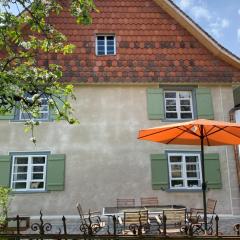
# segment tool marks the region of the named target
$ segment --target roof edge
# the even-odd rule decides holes
[[[198,25],[170,0],[154,0],[158,5],[172,17],[182,26],[187,30],[204,46],[216,56],[223,60],[229,64],[239,69],[240,69],[240,58],[239,58],[235,55],[222,46],[213,38]]]

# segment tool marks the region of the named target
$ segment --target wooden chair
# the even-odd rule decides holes
[[[185,207],[180,209],[169,209],[163,210],[163,211],[162,215],[156,216],[156,219],[159,226],[159,231],[160,233],[166,231],[166,234],[172,234],[181,233],[181,228],[186,225],[186,216],[187,216]],[[166,224],[164,227],[164,215],[166,219]]]
[[[123,221],[121,217],[118,217],[119,222],[123,227],[122,233],[126,235],[144,234],[150,230],[150,222],[148,216],[148,210],[141,210],[143,211],[138,211],[124,212]],[[141,231],[141,233],[138,232]]]
[[[117,205],[118,209],[120,207],[134,207],[135,205],[135,199],[130,198],[132,199],[119,199],[118,197],[117,201]]]
[[[141,199],[140,197],[141,205],[142,206],[146,206],[144,207],[151,206],[155,206],[159,205],[158,198],[156,197],[142,197]]]
[[[97,232],[106,225],[104,221],[101,220],[100,215],[101,213],[98,211],[92,211],[91,213],[90,209],[88,213],[84,213],[82,207],[80,203],[77,203],[76,207],[78,211],[80,218],[81,222],[80,226],[80,230],[85,233],[88,233],[89,235],[89,230],[88,226],[91,226],[92,230],[92,233],[96,233]]]
[[[190,210],[188,214],[188,220],[191,225],[193,233],[205,232],[204,231],[204,221],[203,217],[204,209],[200,208],[190,208]],[[212,234],[213,230],[213,222],[215,214],[215,210],[217,202],[217,200],[211,199],[207,199],[207,232],[210,234]]]

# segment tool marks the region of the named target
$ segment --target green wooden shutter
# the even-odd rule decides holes
[[[151,154],[151,165],[152,183],[152,188],[153,190],[157,190],[161,189],[162,190],[166,190],[168,187],[168,165],[167,156],[164,154]]]
[[[150,120],[164,119],[164,96],[163,89],[159,88],[154,88],[156,89],[147,89],[147,106],[148,116]]]
[[[65,154],[53,154],[48,156],[47,167],[47,190],[52,191],[59,191],[64,190],[65,172]]]
[[[63,105],[64,105],[63,101],[64,101],[67,99],[63,96],[61,96],[60,99],[56,97],[53,97],[53,98],[56,103],[59,110],[62,110],[63,109]],[[56,108],[56,107],[52,108],[50,110],[50,120],[55,120],[57,119]]]
[[[212,189],[218,189],[222,188],[221,175],[220,167],[219,154],[217,153],[213,153],[209,154],[205,154],[204,156],[205,160],[205,175],[207,184],[207,188]]]
[[[12,111],[8,112],[4,114],[0,114],[0,120],[13,120],[14,118],[15,110],[13,107]]]
[[[7,155],[0,155],[0,186],[9,187],[10,185],[10,174],[11,160],[11,156]]]
[[[237,106],[240,104],[240,87],[238,87],[234,89],[233,92],[234,101],[234,105]]]
[[[211,89],[205,88],[200,88],[196,89],[197,110],[197,118],[199,119],[203,118],[204,119],[214,119],[213,103],[212,102]]]

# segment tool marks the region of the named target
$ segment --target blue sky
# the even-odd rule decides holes
[[[197,23],[216,40],[222,45],[229,50],[239,57],[240,57],[240,0],[173,0],[175,4],[176,4],[188,15]]]

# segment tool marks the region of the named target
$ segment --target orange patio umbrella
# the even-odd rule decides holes
[[[207,185],[205,179],[204,156],[204,145],[208,146],[231,145],[235,145],[240,144],[240,124],[225,122],[207,120],[203,119],[196,120],[174,124],[165,125],[158,127],[153,128],[143,129],[139,131],[138,139],[143,140],[147,140],[167,144],[195,145],[201,145],[201,149],[202,181],[203,203],[204,213],[204,225],[205,233],[207,230],[207,222],[206,199],[206,191]]]

